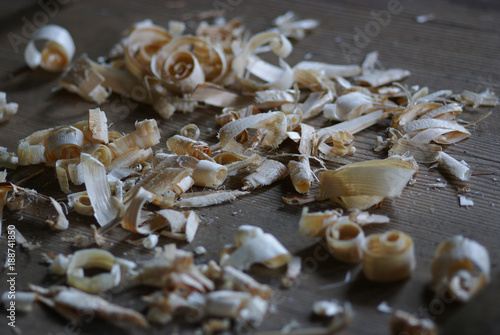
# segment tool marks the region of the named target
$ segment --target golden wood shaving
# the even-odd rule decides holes
[[[242,179],[243,184],[242,191],[251,190],[260,187],[270,185],[276,181],[280,179],[285,177],[288,173],[286,166],[276,160],[266,159],[263,163],[256,168],[247,176]]]
[[[360,226],[353,222],[339,222],[329,226],[325,233],[327,243],[329,251],[335,258],[344,262],[355,263],[361,261],[363,255],[362,250],[362,244],[364,243],[365,237],[364,233]]]
[[[380,202],[386,197],[392,198],[399,196],[404,188],[410,181],[417,170],[415,161],[412,159],[407,159],[400,156],[393,156],[383,160],[374,160],[349,164],[332,171],[326,171],[320,174],[320,188],[319,199],[333,199],[341,204],[348,209],[366,209]]]
[[[389,231],[382,234],[375,234],[368,236],[362,245],[363,253],[363,272],[369,280],[383,282],[399,280],[410,276],[416,265],[413,242],[410,236],[404,233],[397,231]]]

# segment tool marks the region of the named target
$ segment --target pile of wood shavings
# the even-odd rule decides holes
[[[236,200],[257,188],[271,185],[289,176],[298,195],[283,199],[288,203],[299,204],[330,199],[353,213],[343,217],[341,212],[317,213],[299,228],[309,236],[321,236],[341,221],[362,225],[387,222],[389,218],[362,212],[386,199],[399,196],[408,183],[413,183],[420,164],[436,164],[461,180],[468,180],[472,174],[466,162],[456,160],[444,152],[442,145],[455,144],[471,135],[470,129],[479,121],[464,123],[456,118],[465,106],[496,106],[497,99],[493,92],[453,94],[449,89],[430,93],[427,87],[406,87],[398,83],[411,74],[405,69],[377,69],[378,57],[376,52],[368,54],[361,65],[341,65],[304,61],[292,67],[284,60],[294,49],[289,39],[299,39],[319,24],[314,20],[297,20],[291,12],[275,19],[275,28],[251,36],[239,20],[200,23],[194,36],[184,34],[183,22],[171,21],[167,30],[147,20],[134,24],[110,53],[106,62],[96,62],[83,55],[70,65],[59,81],[62,87],[100,105],[114,92],[150,105],[164,118],[174,117],[175,111],[196,112],[197,107],[210,106],[222,109],[216,120],[220,126],[218,142],[210,144],[199,140],[200,131],[196,125],[187,125],[165,143],[168,154],[151,150],[160,142],[161,134],[155,119],[136,122],[136,130],[126,135],[108,129],[106,114],[98,108],[90,110],[88,120],[36,132],[19,142],[17,156],[1,148],[0,165],[7,167],[44,163],[55,168],[61,190],[68,194],[68,205],[82,215],[94,216],[99,228],[93,227],[93,237],[76,236],[72,241],[81,247],[106,244],[105,234],[117,225],[142,237],[132,242],[153,250],[158,242],[158,234],[190,242],[195,238],[200,219],[192,208],[208,206]],[[272,235],[252,226],[241,226],[236,235],[236,244],[222,249],[220,261],[194,266],[193,254],[176,248],[174,243],[157,249],[154,259],[140,265],[94,249],[89,254],[49,255],[47,260],[53,273],[65,276],[71,288],[56,285],[48,289],[34,286],[24,302],[28,305],[37,300],[70,317],[86,302],[94,306],[92,311],[102,318],[147,326],[149,322],[167,323],[179,315],[202,325],[206,333],[218,332],[240,323],[258,327],[271,308],[272,288],[259,283],[242,271],[257,262],[272,268],[289,266],[282,283],[291,283],[300,273],[300,262]],[[4,172],[0,186],[0,220],[4,205],[11,210],[25,210],[29,204],[43,202],[52,205],[55,212],[47,222],[52,228],[66,229],[69,223],[58,203],[51,198],[9,183]],[[388,159],[347,164],[336,170],[327,170],[329,162],[342,163],[357,151],[353,145],[356,133],[387,119],[392,121],[386,138],[378,136],[375,151],[388,150]],[[151,285],[160,289],[144,299],[150,304],[146,317],[135,311],[112,304],[93,294],[119,286],[126,277],[126,283]],[[335,321],[326,329],[315,329],[316,333],[331,332],[350,322],[350,308],[333,305]],[[268,154],[288,139],[296,143],[296,152],[281,156]],[[320,115],[338,123],[317,129],[305,122]],[[86,266],[98,266],[107,272],[87,278],[80,269]],[[241,178],[241,189],[223,188],[230,178]],[[262,53],[275,54],[279,67],[262,59]],[[74,193],[71,185],[85,185],[85,191]],[[357,255],[361,255],[360,246],[354,245]]]

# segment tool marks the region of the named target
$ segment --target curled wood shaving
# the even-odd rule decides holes
[[[280,179],[285,177],[288,173],[286,166],[276,160],[266,159],[263,163],[256,168],[247,176],[242,179],[243,184],[242,191],[251,190],[260,187],[269,185]]]
[[[159,49],[172,40],[172,36],[163,28],[154,24],[150,21],[144,21],[135,24],[130,30],[127,37],[122,41],[121,46],[123,50],[123,54],[125,65],[130,72],[139,78],[151,73],[151,53]]]
[[[200,160],[197,164],[195,169],[194,169],[192,177],[194,181],[195,185],[205,187],[212,188],[216,188],[220,186],[226,179],[228,172],[226,167],[217,163],[205,160]]]
[[[271,108],[281,106],[288,103],[293,103],[296,99],[289,91],[285,90],[266,90],[264,91],[259,91],[255,92],[255,102],[261,109],[267,108]]]
[[[252,91],[267,89],[287,89],[291,87],[293,83],[293,72],[289,65],[281,59],[286,57],[292,52],[292,46],[290,42],[284,35],[268,32],[263,32],[255,35],[245,44],[242,51],[233,59],[232,68],[236,75],[236,78],[245,90]],[[267,44],[272,52],[280,58],[280,64],[281,69],[274,66],[261,60],[253,54],[258,50],[257,49]],[[248,72],[266,81],[268,83],[259,83],[253,80],[245,78]]]
[[[70,63],[75,51],[75,44],[70,34],[65,28],[55,25],[46,25],[37,30],[27,45],[24,53],[25,61],[30,68],[34,69],[41,65],[42,69],[53,72],[57,72],[61,71]],[[43,40],[47,41],[44,46],[43,50],[40,52],[34,43],[39,40]]]
[[[49,163],[57,161],[59,159],[64,159],[77,158],[81,153],[84,141],[84,134],[80,129],[70,126],[66,127],[62,127],[53,131],[44,139],[45,143],[45,150],[46,158]]]
[[[113,162],[113,155],[110,148],[106,145],[94,143],[89,143],[83,147],[82,152],[89,154],[93,157],[99,161],[108,169],[112,162],[115,163],[111,166],[117,166],[116,161]],[[139,151],[138,154],[140,156]]]
[[[66,273],[68,285],[90,293],[96,293],[108,290],[119,285],[121,278],[120,266],[118,265],[114,256],[106,250],[96,249],[88,249],[75,252],[72,256],[67,266]],[[85,268],[96,267],[107,271],[91,276],[85,276]]]
[[[192,123],[186,125],[180,129],[178,131],[179,135],[190,138],[194,140],[196,140],[199,138],[200,134],[200,130],[196,124],[192,124]]]
[[[211,156],[211,152],[210,148],[207,143],[201,141],[197,141],[190,138],[179,135],[175,135],[167,140],[167,147],[174,153],[178,155],[187,155],[192,156],[198,159],[205,159],[212,160]]]
[[[338,121],[345,121],[350,120],[359,116],[366,113],[373,105],[374,100],[371,96],[360,92],[350,92],[339,97],[337,99],[334,104],[325,105],[323,112],[326,118]]]
[[[449,155],[444,152],[440,152],[438,156],[439,161],[439,165],[444,169],[458,178],[463,181],[469,180],[472,175],[472,171],[471,171],[469,166],[463,161],[458,161]]]
[[[361,261],[363,255],[362,250],[362,244],[364,243],[365,237],[364,233],[360,226],[353,222],[338,222],[328,227],[325,234],[329,252],[337,259],[345,262],[354,263]]]
[[[362,250],[363,243],[365,242],[365,236],[361,227],[371,224],[378,224],[390,222],[388,216],[370,214],[367,212],[355,211],[347,216],[338,211],[332,210],[321,212],[309,213],[308,208],[304,206],[299,223],[299,233],[306,236],[313,237],[325,237],[329,252],[336,258],[342,261],[354,263],[360,261],[363,255]]]
[[[312,180],[313,180],[312,171],[309,164],[309,160],[306,158],[301,158],[301,161],[294,161],[290,160],[288,166],[290,177],[293,185],[296,191],[300,193],[307,193],[310,188]]]
[[[128,134],[117,139],[108,145],[115,156],[119,156],[131,149],[136,148],[144,149],[152,146],[159,143],[160,135],[158,127],[156,120],[152,119],[141,121],[135,123],[136,130]]]
[[[219,138],[223,149],[228,145],[229,141],[233,139],[243,131],[248,128],[259,129],[263,129],[267,131],[262,141],[262,145],[267,147],[276,148],[282,141],[286,139],[287,124],[286,117],[282,112],[271,112],[267,113],[263,113],[249,116],[244,118],[238,119],[224,125],[219,132]]]
[[[362,245],[363,253],[363,272],[369,280],[384,282],[399,280],[410,276],[416,265],[413,242],[410,236],[404,233],[397,231],[389,231],[382,234],[375,234],[368,236]]]
[[[461,236],[454,236],[443,241],[438,247],[435,253],[435,257],[431,265],[432,279],[432,287],[436,292],[440,292],[444,289],[461,302],[467,302],[485,286],[490,281],[490,260],[488,252],[485,247],[477,242]]]
[[[355,138],[349,132],[345,131],[331,131],[317,138],[312,152],[314,156],[319,157],[325,160],[330,160],[334,161],[335,158],[354,154],[356,150],[352,143]],[[327,145],[332,142],[332,145]]]
[[[272,235],[264,232],[261,228],[248,225],[243,225],[238,228],[236,236],[236,249],[229,254],[222,254],[221,265],[230,265],[239,268],[248,268],[255,263],[261,263],[270,268],[276,268],[286,264],[290,261],[291,256],[287,249]]]

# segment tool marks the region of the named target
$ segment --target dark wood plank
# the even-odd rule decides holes
[[[199,260],[217,259],[222,245],[232,242],[237,227],[242,224],[258,225],[277,236],[290,251],[304,257],[304,270],[299,286],[289,290],[279,289],[279,275],[257,268],[252,271],[260,280],[276,287],[277,313],[269,316],[260,329],[278,329],[294,318],[305,326],[314,323],[309,316],[313,301],[326,298],[352,301],[356,315],[352,323],[342,334],[387,334],[389,316],[378,313],[375,307],[385,299],[392,306],[435,319],[442,328],[452,327],[458,317],[484,326],[484,334],[498,326],[498,319],[479,313],[466,314],[463,305],[443,304],[442,311],[428,288],[430,277],[429,267],[435,248],[446,237],[459,234],[475,239],[489,249],[494,281],[491,286],[499,286],[500,227],[499,223],[500,119],[498,108],[466,110],[461,117],[472,121],[490,109],[495,113],[478,125],[469,139],[446,149],[454,157],[465,160],[477,171],[493,171],[493,175],[476,175],[467,184],[450,178],[446,189],[436,190],[428,186],[439,178],[449,178],[440,171],[422,166],[417,183],[405,189],[401,198],[386,202],[373,212],[391,216],[390,227],[408,232],[415,241],[418,267],[411,279],[393,284],[376,284],[368,282],[359,272],[359,267],[342,264],[328,256],[323,246],[316,240],[298,236],[297,229],[301,208],[283,204],[280,197],[292,191],[289,180],[257,191],[235,203],[199,210],[203,223],[193,245],[181,245],[187,250],[202,244],[209,252]],[[391,16],[389,24],[350,60],[343,56],[339,41],[352,45],[356,27],[363,29],[373,19],[371,12],[387,9],[389,1],[263,1],[227,1],[236,5],[227,10],[226,17],[241,17],[253,33],[269,28],[273,18],[291,9],[301,17],[318,18],[322,23],[314,32],[295,44],[293,53],[287,60],[292,66],[311,52],[313,60],[335,63],[359,63],[367,52],[378,49],[383,66],[408,68],[413,73],[405,84],[427,86],[431,89],[482,90],[488,87],[498,91],[500,87],[500,61],[498,57],[500,7],[491,1],[401,1],[402,12]],[[52,92],[59,76],[39,70],[32,71],[25,68],[21,44],[17,52],[9,40],[9,32],[22,36],[25,19],[30,22],[43,10],[37,1],[3,2],[0,14],[0,90],[7,92],[8,100],[20,103],[19,115],[0,127],[0,145],[14,151],[18,141],[37,130],[84,119],[92,105],[67,92]],[[161,25],[189,14],[214,9],[215,2],[184,1],[182,8],[169,8],[170,1],[107,1],[87,0],[60,6],[49,22],[69,28],[77,45],[77,55],[86,52],[92,58],[105,55],[131,23],[148,18]],[[46,266],[40,264],[42,252],[70,253],[72,249],[61,238],[89,232],[89,219],[70,214],[70,228],[63,232],[53,232],[40,225],[20,219],[16,213],[9,213],[3,224],[14,223],[27,239],[43,244],[41,248],[30,252],[17,252],[18,290],[26,290],[29,282],[44,285],[54,283],[48,276]],[[24,334],[128,334],[167,333],[173,328],[155,326],[152,330],[120,329],[98,321],[77,327],[38,305],[33,313],[18,317],[17,324]],[[205,140],[214,144],[218,128],[214,120],[215,111],[198,111],[191,114],[176,114],[170,121],[159,120],[163,141],[157,148],[164,147],[164,140],[175,133],[178,127],[191,122],[199,124]],[[131,107],[118,96],[112,96],[109,102],[102,106],[114,128],[121,131],[131,131],[135,120],[157,116],[149,106]],[[24,185],[55,197],[64,197],[58,189],[54,171],[50,168],[30,167],[10,173],[14,182],[40,169],[44,170],[43,175],[28,182]],[[385,125],[379,125],[358,134],[355,141],[358,151],[351,159],[355,161],[383,157],[372,150],[376,135],[385,135]],[[150,258],[152,253],[122,242],[129,234],[117,228],[110,236],[112,244],[105,247],[115,254],[136,260]],[[146,289],[137,288],[108,295],[113,301],[140,310],[146,308],[139,298]],[[459,207],[454,191],[469,184],[475,205],[469,209]],[[490,302],[481,297],[469,303],[466,310],[479,310],[500,299],[499,290],[493,290]],[[353,281],[343,287],[324,289],[325,285],[342,281],[349,270]],[[421,24],[415,23],[415,15],[436,13],[436,20]],[[329,203],[311,204],[311,211],[335,207]],[[386,231],[388,227],[368,228],[367,233]],[[4,318],[0,323],[0,333],[4,334],[7,328]],[[6,248],[4,238],[0,238],[2,256]],[[0,291],[6,290],[6,283],[2,275]],[[459,328],[471,335],[475,329]],[[188,24],[191,28],[196,20],[188,18]],[[327,124],[326,120],[318,119],[318,123]]]

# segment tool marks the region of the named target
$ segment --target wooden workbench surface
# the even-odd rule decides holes
[[[500,214],[499,179],[500,167],[500,119],[498,107],[477,109],[467,108],[460,118],[472,121],[491,109],[493,115],[477,125],[468,139],[445,149],[458,160],[464,159],[477,174],[467,182],[461,182],[438,170],[422,165],[415,185],[406,187],[399,199],[384,201],[383,205],[371,212],[388,215],[391,219],[389,226],[366,228],[367,234],[394,229],[401,230],[413,236],[418,266],[410,279],[391,284],[378,284],[367,281],[356,266],[344,264],[329,257],[319,240],[298,236],[298,221],[302,207],[283,204],[281,196],[294,193],[288,178],[272,186],[259,189],[234,203],[196,210],[203,220],[193,244],[178,244],[185,250],[204,245],[209,252],[197,261],[217,259],[222,246],[233,241],[235,230],[242,224],[256,225],[273,234],[294,254],[303,256],[303,272],[299,286],[289,290],[279,289],[280,273],[258,268],[252,270],[260,280],[276,288],[277,312],[267,317],[260,329],[265,330],[279,329],[293,319],[305,326],[319,323],[311,317],[311,304],[318,299],[337,299],[351,302],[355,312],[354,320],[341,334],[387,334],[390,316],[377,311],[376,306],[383,301],[394,307],[434,319],[445,334],[500,334]],[[366,53],[378,49],[382,66],[409,69],[412,74],[404,84],[428,86],[431,92],[440,89],[482,91],[487,87],[500,92],[500,7],[492,1],[401,1],[402,11],[390,17],[388,24],[349,60],[341,50],[340,41],[353,45],[353,35],[374,19],[370,12],[386,9],[392,1],[326,1],[220,1],[229,4],[226,18],[241,17],[252,33],[268,29],[276,16],[293,9],[301,18],[316,18],[322,23],[303,40],[294,43],[294,51],[287,60],[292,66],[307,56],[313,60],[339,64],[360,63]],[[59,75],[26,68],[23,55],[25,40],[13,43],[8,38],[10,32],[24,39],[29,31],[25,23],[43,19],[42,8],[38,1],[4,1],[0,7],[0,91],[7,91],[7,100],[19,103],[19,113],[8,122],[0,125],[0,145],[15,152],[18,141],[37,130],[73,123],[87,117],[88,109],[94,107],[77,96],[63,91],[54,92]],[[197,12],[212,10],[218,1],[136,1],[86,0],[56,6],[48,22],[68,28],[76,43],[76,56],[86,52],[92,60],[105,55],[120,37],[122,32],[134,22],[148,18],[163,27],[171,20],[187,19],[191,31],[195,25]],[[444,302],[429,290],[430,266],[435,248],[443,239],[458,234],[477,240],[489,250],[492,268],[492,283],[477,297],[467,305]],[[75,250],[61,238],[74,236],[78,232],[89,233],[92,219],[71,213],[69,230],[57,232],[20,218],[19,214],[7,211],[3,225],[14,224],[29,241],[41,243],[41,247],[30,252],[17,250],[17,290],[27,290],[28,283],[47,286],[55,282],[41,262],[43,252],[70,253]],[[188,114],[176,113],[171,120],[161,120],[149,105],[132,105],[114,94],[101,108],[106,112],[113,129],[125,132],[132,130],[135,121],[155,117],[160,125],[162,141],[156,148],[164,148],[166,139],[187,123],[195,123],[201,127],[202,139],[215,144],[218,127],[214,119],[215,110],[201,110]],[[156,326],[146,331],[130,328],[123,329],[98,321],[76,327],[45,307],[37,306],[32,313],[17,316],[16,325],[25,334],[169,334],[172,326]],[[9,172],[9,180],[15,182],[42,169],[43,173],[22,185],[57,198],[65,195],[59,190],[53,169],[40,166],[33,166]],[[385,157],[385,153],[373,153],[373,146],[377,135],[385,136],[386,122],[357,134],[355,140],[356,154],[348,159],[355,161]],[[135,260],[151,258],[154,252],[122,242],[130,235],[118,227],[110,235],[106,248],[116,255]],[[146,305],[139,298],[147,291],[143,288],[132,289],[107,295],[114,302],[143,311]],[[454,192],[468,184],[474,207],[460,207]],[[431,13],[437,17],[433,20],[422,24],[416,23],[415,16]],[[334,208],[335,204],[324,202],[311,204],[310,211]],[[437,189],[430,187],[438,178],[449,181],[447,188]],[[8,334],[4,307],[0,321],[0,334]],[[6,238],[0,239],[0,264],[6,256]],[[327,285],[343,281],[349,271],[350,283],[332,288]],[[4,270],[0,284],[0,292],[7,288]],[[314,121],[319,125],[330,124],[321,117]],[[160,245],[172,241],[161,237]]]

